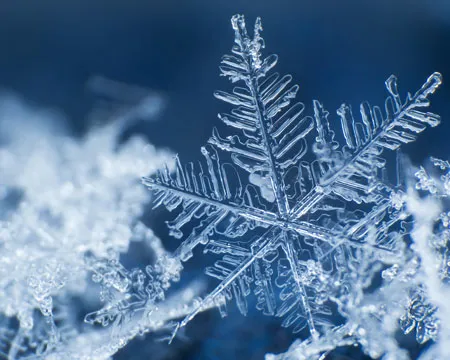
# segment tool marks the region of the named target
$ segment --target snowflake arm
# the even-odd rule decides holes
[[[217,98],[236,106],[229,114],[219,114],[219,118],[227,125],[242,131],[243,137],[237,136],[229,136],[223,139],[215,128],[209,143],[231,153],[231,157],[234,163],[251,174],[260,178],[262,182],[269,183],[270,193],[265,194],[267,200],[276,200],[279,218],[287,218],[289,211],[289,204],[284,180],[285,170],[291,165],[295,164],[303,157],[307,149],[305,137],[312,130],[314,125],[311,117],[303,116],[304,105],[300,103],[291,104],[298,90],[298,85],[288,86],[293,78],[289,75],[281,77],[276,73],[266,78],[267,74],[277,64],[277,55],[271,55],[261,61],[261,50],[264,46],[264,42],[260,34],[262,28],[260,18],[256,20],[253,40],[249,37],[245,25],[244,16],[237,15],[232,18],[232,24],[235,31],[235,44],[232,50],[233,56],[225,55],[222,60],[221,74],[230,78],[233,83],[241,81],[245,84],[245,88],[235,87],[232,95],[219,90],[214,94]]]
[[[362,121],[358,122],[354,119],[350,106],[343,104],[337,112],[341,119],[342,127],[346,142],[342,150],[338,154],[333,140],[335,135],[329,131],[327,115],[320,103],[315,102],[315,116],[318,127],[317,144],[331,144],[332,149],[329,153],[335,163],[327,164],[316,162],[313,167],[317,184],[291,211],[292,217],[299,218],[307,213],[329,193],[334,193],[345,198],[350,197],[357,201],[364,201],[358,193],[370,191],[374,167],[381,168],[385,166],[385,160],[380,157],[384,148],[391,150],[397,150],[401,145],[415,140],[418,134],[425,130],[427,126],[437,126],[441,118],[435,114],[422,111],[421,108],[429,106],[428,96],[434,93],[442,82],[442,75],[434,72],[414,95],[408,94],[405,101],[401,102],[397,89],[397,79],[392,75],[386,82],[386,87],[390,95],[386,100],[384,117],[380,108],[376,106],[372,108],[366,103],[362,103],[360,107]]]

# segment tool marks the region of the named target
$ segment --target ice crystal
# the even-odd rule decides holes
[[[226,126],[215,128],[207,144],[201,148],[205,162],[182,164],[177,156],[175,174],[165,169],[142,180],[155,194],[154,207],[164,205],[169,211],[178,211],[175,220],[167,222],[170,234],[183,240],[175,253],[176,258],[185,261],[192,257],[197,246],[204,245],[204,252],[220,257],[213,265],[206,268],[206,274],[219,280],[219,284],[178,325],[176,330],[187,325],[200,311],[215,304],[225,316],[227,302],[234,298],[241,313],[246,314],[248,310],[248,298],[253,293],[259,310],[265,314],[283,318],[282,325],[309,337],[293,347],[300,359],[320,359],[337,346],[360,344],[365,353],[374,358],[385,355],[387,359],[406,359],[408,354],[395,343],[394,334],[409,297],[408,279],[412,270],[405,259],[413,260],[414,256],[408,252],[404,222],[411,215],[405,204],[405,187],[387,182],[385,174],[385,150],[397,150],[401,145],[414,141],[419,133],[440,123],[439,116],[426,111],[430,96],[442,82],[440,73],[433,73],[416,92],[402,97],[397,89],[397,79],[391,75],[385,83],[388,94],[383,108],[363,103],[359,106],[360,117],[355,117],[351,106],[344,104],[337,110],[341,131],[329,119],[330,115],[319,101],[314,101],[312,116],[307,115],[304,104],[294,101],[299,87],[293,84],[291,75],[282,76],[272,71],[278,60],[276,55],[263,56],[264,42],[261,36],[261,21],[257,18],[253,38],[247,31],[243,15],[236,15],[231,20],[236,39],[230,54],[223,57],[220,68],[221,74],[237,85],[230,92],[216,91],[215,97],[234,106],[229,113],[221,113],[218,117]],[[384,276],[391,279],[373,291],[373,281],[385,268]],[[422,173],[421,188],[431,190],[437,186]]]

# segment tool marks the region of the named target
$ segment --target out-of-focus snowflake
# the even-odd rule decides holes
[[[119,139],[125,124],[122,117],[116,117],[114,121],[89,131],[82,139],[67,136],[58,124],[64,120],[54,112],[34,109],[13,96],[3,96],[0,111],[0,124],[2,139],[0,150],[0,207],[1,211],[0,236],[0,312],[9,317],[17,317],[20,336],[29,335],[35,331],[36,314],[34,310],[39,309],[49,325],[53,345],[57,344],[60,334],[56,327],[54,319],[54,298],[69,293],[79,293],[85,290],[89,267],[86,261],[86,255],[99,259],[117,259],[120,254],[127,251],[130,241],[140,240],[135,227],[142,227],[138,221],[150,196],[139,181],[141,175],[155,170],[171,158],[167,151],[156,150],[141,137],[135,135],[121,145]],[[158,112],[159,98],[155,96],[154,113]]]

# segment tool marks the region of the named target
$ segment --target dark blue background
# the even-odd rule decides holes
[[[251,27],[256,16],[262,16],[267,51],[279,54],[278,72],[291,74],[300,86],[299,97],[309,107],[313,98],[321,100],[332,113],[344,101],[356,105],[364,99],[380,105],[385,95],[384,81],[392,72],[399,77],[400,91],[415,91],[432,72],[439,71],[444,74],[444,87],[432,98],[433,109],[442,115],[443,123],[439,128],[429,130],[414,144],[403,148],[417,164],[428,154],[448,158],[450,123],[449,87],[445,82],[446,76],[450,77],[450,3],[445,0],[380,0],[376,1],[344,0],[247,1],[177,0],[107,0],[47,1],[3,0],[0,5],[0,86],[17,93],[36,105],[59,108],[68,116],[74,134],[81,134],[89,127],[85,119],[91,104],[85,85],[90,76],[100,74],[109,78],[150,88],[162,93],[169,103],[159,121],[135,127],[135,131],[144,132],[152,143],[160,147],[167,147],[191,160],[199,157],[199,148],[207,139],[216,120],[216,113],[223,107],[212,96],[213,90],[229,88],[229,84],[219,76],[218,65],[222,54],[229,52],[233,41],[230,18],[235,13],[245,14]],[[235,314],[220,322],[216,313],[200,316],[188,331],[189,341],[179,341],[169,350],[165,344],[153,345],[152,338],[135,342],[116,357],[122,359],[158,358],[157,353],[163,358],[204,359],[261,359],[265,352],[285,350],[293,337],[279,328],[276,322],[264,321],[254,313],[244,319]],[[167,234],[162,226],[154,224],[163,239]]]

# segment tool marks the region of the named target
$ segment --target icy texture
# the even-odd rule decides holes
[[[142,139],[135,137],[116,150],[118,136],[121,129],[115,123],[94,130],[81,140],[45,133],[36,136],[36,131],[29,124],[26,133],[14,134],[1,150],[0,165],[2,188],[6,195],[14,190],[20,197],[19,202],[2,224],[1,278],[4,285],[2,295],[1,305],[9,316],[16,314],[26,323],[30,321],[25,308],[19,310],[21,302],[38,302],[44,312],[51,312],[50,296],[72,276],[83,278],[84,254],[88,251],[99,257],[106,257],[111,252],[119,253],[127,250],[129,242],[132,237],[134,224],[142,212],[143,205],[149,200],[136,179],[143,172],[152,171],[169,157],[169,153],[157,152]],[[26,290],[18,290],[14,285],[25,286]],[[73,284],[82,284],[80,280],[73,279]],[[6,105],[19,108],[19,103]],[[26,118],[29,114],[25,112],[19,115]],[[24,291],[35,299],[31,301]],[[17,281],[22,275],[25,281]]]
[[[0,354],[9,359],[23,358],[34,355],[40,358],[65,359],[107,358],[137,334],[167,326],[169,320],[187,313],[188,305],[200,289],[198,284],[190,285],[178,295],[178,301],[161,303],[158,311],[150,316],[150,309],[142,319],[131,318],[138,325],[124,329],[115,337],[105,330],[97,333],[93,328],[84,333],[80,327],[80,319],[74,318],[77,310],[69,300],[78,294],[88,306],[98,295],[98,290],[88,280],[89,276],[102,285],[101,297],[105,300],[114,298],[112,290],[124,293],[141,280],[141,274],[125,270],[118,262],[119,255],[127,251],[131,241],[145,241],[159,260],[159,280],[162,288],[167,287],[167,276],[174,277],[166,263],[169,255],[156,237],[139,222],[150,195],[138,180],[143,173],[150,173],[172,158],[168,152],[157,150],[140,137],[134,136],[121,145],[118,140],[124,128],[137,116],[132,110],[115,115],[107,124],[95,128],[80,140],[66,136],[62,128],[56,125],[65,121],[56,112],[34,109],[13,96],[3,95],[0,110],[0,124],[2,139],[0,150],[0,307],[1,319]],[[146,99],[146,115],[155,114],[159,111],[160,99],[153,94]]]
[[[227,313],[226,304],[233,298],[243,315],[248,311],[248,296],[256,297],[257,309],[265,314],[283,318],[282,325],[310,338],[295,345],[286,358],[323,359],[329,351],[341,345],[359,344],[365,353],[374,358],[385,355],[385,359],[406,359],[408,354],[397,346],[394,336],[410,296],[409,278],[412,255],[406,250],[408,233],[403,223],[410,215],[405,205],[405,189],[402,184],[392,185],[385,179],[386,150],[396,150],[403,144],[414,141],[419,133],[440,123],[440,117],[425,110],[429,105],[428,98],[442,82],[440,73],[433,73],[414,94],[399,95],[396,77],[390,76],[385,83],[388,94],[383,108],[362,103],[359,108],[360,115],[356,117],[349,105],[343,104],[337,111],[341,129],[329,121],[329,114],[319,101],[313,102],[313,116],[308,116],[303,104],[295,101],[298,85],[292,85],[290,75],[282,76],[272,71],[278,60],[276,55],[263,56],[261,52],[265,45],[261,35],[261,21],[257,18],[252,38],[247,32],[243,15],[236,15],[231,19],[236,39],[230,55],[225,55],[220,66],[221,74],[237,84],[231,92],[215,91],[215,97],[233,106],[229,113],[219,114],[219,118],[228,128],[215,129],[207,145],[200,149],[206,161],[183,165],[177,156],[174,175],[165,169],[142,180],[155,193],[154,206],[164,205],[169,211],[177,211],[176,219],[167,223],[172,236],[183,240],[174,255],[182,261],[189,260],[198,244],[204,246],[204,252],[220,257],[205,273],[221,281],[176,328],[184,327],[200,311],[213,305],[217,306],[224,317]],[[396,275],[373,291],[373,280],[387,267],[386,274],[396,271]],[[424,188],[435,186],[424,181]]]
[[[430,159],[435,168],[428,171],[422,166],[415,174],[417,179],[416,189],[425,190],[429,196],[421,198],[410,189],[407,200],[408,209],[413,214],[414,226],[411,236],[413,242],[412,249],[420,261],[415,280],[416,288],[406,308],[406,314],[402,318],[402,328],[407,332],[415,331],[417,340],[420,344],[431,338],[435,343],[419,359],[442,360],[448,358],[448,351],[450,347],[450,308],[448,300],[450,293],[450,241],[449,218],[450,214],[448,206],[450,169],[449,162],[432,157]],[[431,188],[430,183],[434,183]]]

